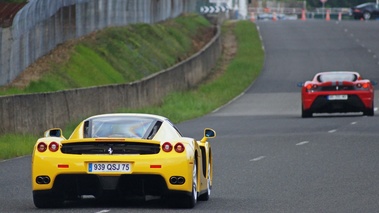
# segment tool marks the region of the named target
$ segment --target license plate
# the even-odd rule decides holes
[[[328,98],[328,100],[347,100],[348,99],[348,95],[329,95]]]
[[[89,173],[100,172],[122,172],[124,173],[131,172],[131,164],[129,163],[113,163],[91,162],[93,163],[88,163],[88,171]]]

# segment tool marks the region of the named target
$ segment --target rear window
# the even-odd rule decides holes
[[[151,118],[141,117],[130,117],[124,116],[116,117],[101,117],[92,119],[86,122],[84,132],[85,137],[90,138],[108,137],[117,138],[147,138],[153,126],[156,122],[156,120]]]
[[[317,81],[322,82],[326,82],[333,81],[331,82],[340,81],[356,81],[358,77],[357,76],[356,74],[352,73],[325,73],[318,75],[317,80]]]

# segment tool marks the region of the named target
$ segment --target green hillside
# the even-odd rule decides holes
[[[55,54],[68,55],[66,60],[62,60],[62,57],[54,56],[54,51],[37,62],[38,63],[48,64],[48,67],[38,68],[42,66],[34,65],[25,70],[24,78],[35,78],[36,74],[41,76],[36,80],[25,83],[22,85],[13,85],[6,87],[0,88],[0,95],[43,92],[64,90],[66,89],[132,82],[159,71],[167,68],[190,56],[198,50],[197,43],[207,43],[212,36],[209,32],[213,33],[213,27],[208,20],[201,16],[192,14],[183,16],[157,24],[152,25],[146,24],[135,24],[125,27],[115,27],[96,32],[82,38],[58,46],[59,51]]]

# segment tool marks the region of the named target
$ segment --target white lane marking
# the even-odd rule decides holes
[[[262,156],[249,160],[252,161],[258,161],[263,159],[267,156]]]
[[[354,125],[358,122],[351,122],[351,125]]]
[[[14,160],[26,157],[30,156],[28,155],[26,156],[21,156],[13,158],[1,160],[0,163],[1,163]]]
[[[379,109],[376,107],[374,107],[374,111],[377,111]],[[379,65],[379,62],[378,63]]]
[[[297,146],[302,145],[309,143],[309,141],[302,141],[304,142],[300,142],[296,144]]]
[[[99,211],[94,213],[106,213],[111,211],[109,210],[103,210]]]
[[[333,133],[337,131],[336,129],[332,129],[334,130],[330,130],[327,132],[332,133]]]

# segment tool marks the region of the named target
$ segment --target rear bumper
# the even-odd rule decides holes
[[[33,196],[37,197],[62,200],[75,200],[81,197],[81,196],[90,195],[96,198],[107,198],[109,197],[114,198],[139,197],[148,195],[164,197],[168,197],[186,195],[190,195],[192,191],[168,189],[167,185],[163,177],[159,175],[132,175],[110,176],[86,175],[85,174],[77,175],[69,174],[71,175],[58,175],[55,180],[52,188],[45,190],[33,190]]]
[[[171,191],[192,192],[192,177],[193,157],[184,154],[177,157],[170,157],[162,155],[133,155],[129,156],[121,155],[104,156],[96,155],[70,155],[62,154],[55,157],[47,156],[33,156],[32,163],[32,188],[34,194],[47,194],[51,193],[61,197],[87,195],[102,196],[108,193],[124,196],[141,195],[161,195],[169,193]],[[107,172],[101,173],[92,173],[88,171],[88,162],[126,162],[131,164],[132,168],[130,172],[126,173],[111,173]],[[169,178],[173,176],[178,176],[183,177],[186,181],[182,184],[171,184]],[[50,178],[50,182],[42,184],[37,182],[37,179],[42,176]]]
[[[318,93],[305,94],[302,99],[303,109],[315,113],[323,113],[346,112],[363,112],[368,109],[373,109],[373,94],[370,92],[363,92],[356,94],[348,94],[348,100],[328,100],[328,94],[316,94]]]

